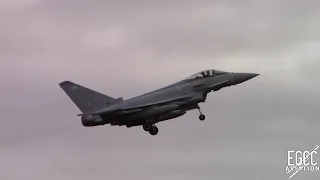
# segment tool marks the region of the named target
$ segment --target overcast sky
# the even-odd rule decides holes
[[[203,0],[193,1],[187,0],[137,1],[121,0],[0,0],[0,114],[0,180],[7,180],[107,180],[145,180],[153,179],[192,180],[196,179],[253,180],[286,179],[287,150],[310,150],[319,143],[320,111],[319,81],[320,71],[320,0]],[[194,110],[177,119],[158,124],[159,132],[158,136],[151,136],[140,127],[131,128],[106,126],[90,128],[83,127],[78,116],[79,111],[58,86],[61,81],[70,80],[114,97],[130,98],[175,82],[201,70],[211,68],[225,71],[261,73],[261,75],[245,83],[210,94],[206,103],[200,105],[208,119],[202,122],[198,120],[198,112]],[[293,178],[307,180],[319,179],[320,172],[301,172]]]

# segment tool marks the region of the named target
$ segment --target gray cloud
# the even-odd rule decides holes
[[[319,20],[318,1],[189,1],[113,1],[43,1],[39,0],[15,1],[2,0],[0,4],[0,69],[1,95],[0,110],[2,117],[0,123],[0,179],[14,180],[19,179],[165,179],[282,179],[289,178],[285,172],[287,150],[310,149],[318,143],[319,86],[316,82],[319,75]],[[120,128],[107,126],[94,128],[81,127],[77,109],[57,85],[60,81],[68,79],[116,97],[122,96],[128,98],[179,80],[193,73],[208,68],[215,68],[225,70],[258,72],[262,75],[246,83],[211,94],[207,103],[201,105],[208,118],[204,123],[197,120],[198,113],[193,111],[178,119],[159,124],[160,136],[152,137],[138,128]],[[302,172],[295,179],[319,179],[319,172]]]

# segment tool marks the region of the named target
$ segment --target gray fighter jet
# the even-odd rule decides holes
[[[81,110],[82,114],[77,115],[81,117],[82,125],[88,127],[109,124],[113,126],[124,126],[128,127],[138,126],[142,126],[144,130],[148,132],[152,135],[156,135],[158,132],[158,128],[154,125],[159,122],[179,117],[185,114],[188,110],[198,109],[200,114],[199,119],[204,121],[205,117],[198,104],[206,101],[207,94],[212,91],[217,91],[223,88],[241,83],[259,75],[260,74],[246,73],[231,73],[212,69],[199,72],[187,78],[175,83],[157,90],[130,99],[124,100],[121,98],[113,98],[82,86],[69,81],[61,82],[59,85],[77,106]]]

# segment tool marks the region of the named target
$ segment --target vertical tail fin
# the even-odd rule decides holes
[[[69,81],[64,81],[59,84],[60,86],[70,98],[82,112],[86,112],[97,108],[108,106],[112,104],[114,104],[120,101],[122,101],[122,97],[117,99],[111,97],[95,91],[82,86]]]

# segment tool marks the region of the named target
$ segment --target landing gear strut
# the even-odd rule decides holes
[[[205,115],[203,114],[201,109],[199,105],[197,105],[197,108],[199,112],[200,113],[199,118],[201,121],[205,120]]]

